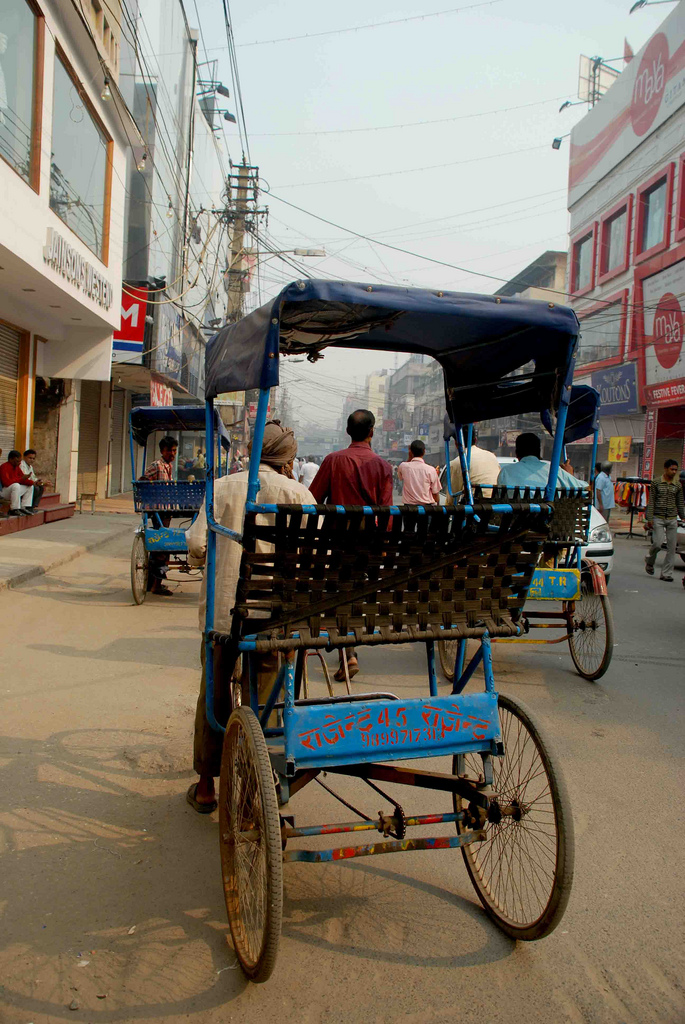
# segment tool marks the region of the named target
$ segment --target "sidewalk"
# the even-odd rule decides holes
[[[141,518],[132,514],[101,515],[77,514],[71,518],[37,527],[22,533],[0,538],[0,590],[18,586],[116,538],[133,533]]]

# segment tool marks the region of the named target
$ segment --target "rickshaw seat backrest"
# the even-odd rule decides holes
[[[510,500],[511,512],[494,512],[492,501],[481,500],[468,509],[458,505],[438,506],[358,507],[279,505],[276,512],[247,512],[243,532],[243,549],[233,622],[232,641],[257,635],[256,650],[329,647],[482,636],[486,628],[492,636],[513,636],[519,631],[516,623],[542,544],[547,535],[552,506],[544,501]],[[210,633],[211,638],[227,643],[229,636]]]
[[[580,490],[570,491],[560,489],[556,491],[553,503],[553,510],[549,526],[548,541],[569,546],[587,543],[590,519],[591,503],[591,492],[587,487]],[[491,502],[523,501],[536,502],[544,501],[543,492],[539,489],[522,488],[508,489],[501,487],[492,487]],[[478,486],[474,486],[474,501],[482,501],[482,489]]]
[[[142,480],[133,482],[135,512],[155,512],[198,511],[203,503],[205,492],[205,481],[154,481]]]

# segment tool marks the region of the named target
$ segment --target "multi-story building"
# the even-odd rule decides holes
[[[672,457],[682,464],[685,429],[685,351],[683,343],[685,297],[685,7],[681,2],[629,63],[605,95],[572,130],[568,205],[572,221],[568,276],[569,298],[581,321],[576,379],[589,381],[601,391],[602,402],[600,459],[607,459],[612,438],[630,438],[628,461],[620,467],[623,475],[649,476],[661,471],[665,457]]]
[[[395,463],[406,458],[409,444],[417,435],[415,416],[416,396],[420,381],[430,370],[433,360],[424,355],[412,355],[388,379],[386,395],[386,417],[384,421],[382,448]]]
[[[48,0],[3,0],[0,28],[0,346],[0,449],[35,447],[39,450],[38,469],[69,502],[77,496],[79,455],[86,436],[96,443],[103,437],[99,405],[96,419],[84,423],[83,394],[92,386],[100,397],[100,382],[110,380],[113,333],[120,323],[127,151],[136,127],[116,87],[120,68],[118,3],[108,5],[114,16],[102,17],[97,33],[78,5]],[[96,455],[95,475],[106,475],[106,455]]]
[[[386,391],[388,383],[388,370],[384,369],[379,371],[375,371],[366,376],[366,408],[372,412],[376,418],[377,423],[380,427],[385,416],[386,402]]]

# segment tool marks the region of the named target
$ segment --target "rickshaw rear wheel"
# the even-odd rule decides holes
[[[149,564],[149,553],[145,547],[144,535],[138,532],[134,538],[131,555],[131,585],[133,597],[136,604],[141,605],[145,600],[147,592]]]
[[[254,982],[264,982],[270,977],[276,961],[282,921],[283,889],[282,847],[278,806],[271,765],[264,735],[255,714],[249,707],[241,706],[232,711],[225,733],[222,756],[219,795],[219,825],[222,874],[228,919],[235,952],[245,975]]]
[[[596,681],[606,673],[612,658],[614,640],[613,617],[608,596],[595,593],[591,577],[583,575],[580,587],[581,597],[575,604],[574,611],[569,614],[569,646],[572,659],[576,669],[580,676],[590,681]]]
[[[453,682],[454,673],[459,641],[457,640],[444,640],[437,643],[439,659],[442,671],[445,678],[449,683]],[[467,640],[467,646],[464,664],[468,665],[470,659],[469,654],[469,641]],[[474,652],[475,648],[471,648],[471,656]]]
[[[510,938],[529,941],[542,938],[552,932],[563,916],[569,897],[573,878],[574,850],[573,823],[566,786],[553,751],[529,709],[501,694],[498,701],[501,736],[505,756],[492,758],[494,780],[493,789],[502,813],[501,820],[485,823],[485,839],[462,846],[462,852],[468,873],[486,913]],[[483,763],[480,754],[455,755],[452,772],[476,782],[483,780]],[[469,802],[454,794],[455,811],[466,811]],[[458,832],[465,832],[465,824],[457,822]]]

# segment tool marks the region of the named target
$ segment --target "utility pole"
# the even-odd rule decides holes
[[[227,304],[227,323],[234,323],[243,317],[244,282],[249,271],[246,262],[245,237],[247,233],[255,235],[257,218],[268,210],[257,208],[259,168],[244,162],[239,165],[232,165],[227,184],[228,202],[225,216],[231,232],[231,247],[228,267],[226,272],[228,297]]]

